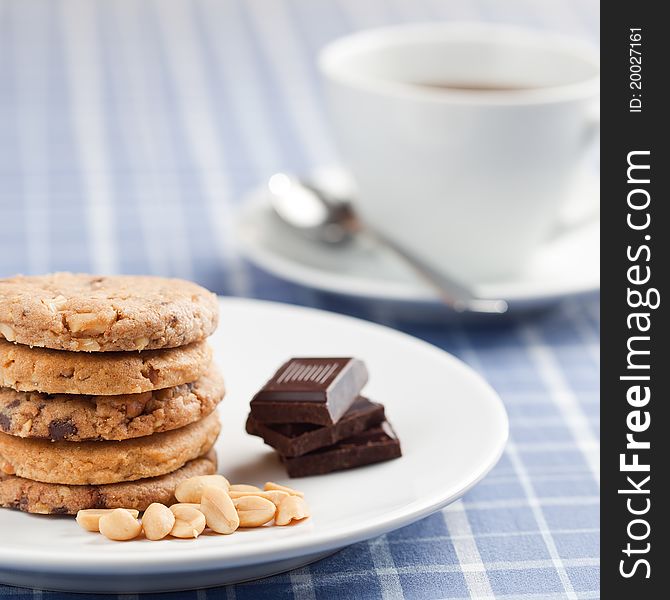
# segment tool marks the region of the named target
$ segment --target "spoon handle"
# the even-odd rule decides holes
[[[368,226],[359,225],[359,232],[371,238],[376,242],[390,250],[407,265],[412,269],[414,273],[435,290],[442,301],[458,312],[470,311],[480,313],[505,313],[508,308],[507,301],[500,299],[480,299],[464,284],[451,277],[435,269],[396,242]]]

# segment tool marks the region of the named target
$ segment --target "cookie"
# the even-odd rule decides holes
[[[71,351],[118,351],[156,349],[176,347],[203,340],[215,330],[218,322],[218,304],[216,296],[204,288],[188,281],[146,276],[95,276],[86,274],[56,273],[42,276],[17,276],[0,280],[0,337],[22,344]]]
[[[123,440],[176,429],[198,421],[211,413],[224,396],[225,391],[223,379],[215,367],[211,366],[209,370],[195,382],[139,394],[112,396],[52,395],[35,392],[20,392],[7,388],[0,388],[0,431],[12,435],[27,438],[42,438],[54,441]]]
[[[134,439],[119,441],[87,442],[53,442],[46,440],[26,439],[0,433],[0,469],[6,473],[38,481],[71,485],[108,484],[160,476],[180,468],[187,462],[202,455],[211,449],[220,431],[219,417],[215,412],[202,420],[179,429]]]
[[[168,505],[175,502],[174,491],[180,482],[191,477],[216,473],[217,465],[216,454],[211,451],[205,455],[188,462],[181,468],[166,475],[129,482],[101,485],[90,485],[72,486],[38,482],[12,475],[7,475],[0,472],[0,507],[18,509],[25,512],[41,514],[76,514],[79,509],[100,508],[128,508],[144,511],[151,503],[156,502]]]
[[[39,391],[50,394],[116,395],[140,393],[179,385],[197,380],[209,367],[211,360],[211,349],[206,342],[197,342],[183,347],[137,352],[79,353],[61,351],[15,344],[0,339],[0,386],[13,388],[18,391]]]

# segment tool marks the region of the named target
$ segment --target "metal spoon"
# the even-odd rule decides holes
[[[310,239],[331,244],[342,243],[354,236],[366,236],[393,252],[396,256],[407,264],[415,273],[435,290],[443,302],[458,312],[468,311],[482,313],[505,313],[508,308],[507,302],[503,300],[478,298],[466,285],[449,276],[437,271],[403,247],[361,221],[348,201],[328,195],[325,191],[286,173],[276,173],[268,180],[268,189],[272,206],[275,212],[282,221]]]

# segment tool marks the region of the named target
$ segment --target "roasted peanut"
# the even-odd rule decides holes
[[[253,485],[247,484],[231,484],[229,490],[229,491],[244,492],[258,492],[263,491],[258,487]]]
[[[309,508],[302,497],[293,495],[285,498],[278,507],[275,519],[275,524],[281,526],[290,524],[295,521],[299,521],[309,517],[310,513]]]
[[[175,523],[176,518],[174,512],[164,505],[159,503],[152,503],[145,511],[142,518],[142,525],[146,538],[150,540],[160,540],[167,536],[171,531]]]
[[[65,307],[67,303],[66,297],[62,295],[59,295],[51,299],[42,299],[41,302],[46,306],[47,306],[51,313],[55,313],[59,311]]]
[[[99,335],[103,333],[117,320],[118,316],[116,312],[112,309],[104,309],[106,310],[84,313],[73,313],[65,316],[65,321],[69,330],[73,333],[83,333],[91,335]]]
[[[100,346],[98,342],[93,339],[89,338],[81,338],[76,341],[77,350],[81,351],[92,352],[96,352],[100,350]]]
[[[135,349],[139,351],[143,350],[148,345],[150,341],[149,338],[145,337],[139,337],[141,338],[136,338],[134,341]]]
[[[234,532],[240,525],[240,520],[233,501],[226,491],[218,487],[208,486],[204,488],[201,499],[200,510],[204,514],[207,526],[215,532],[223,534],[229,534]]]
[[[15,332],[13,328],[8,324],[4,323],[0,323],[0,335],[4,337],[9,342],[15,341]]]
[[[113,509],[110,513],[101,516],[99,520],[99,532],[109,539],[119,541],[124,541],[136,538],[142,532],[142,527],[138,521],[128,510],[121,508]]]
[[[239,516],[240,526],[248,528],[261,526],[273,519],[276,509],[275,505],[268,499],[258,496],[244,496],[233,500],[234,504]]]
[[[181,482],[176,488],[175,492],[175,496],[178,501],[184,503],[199,503],[203,490],[205,486],[216,486],[228,491],[230,485],[227,479],[221,475],[202,475],[193,477]]]
[[[83,529],[93,532],[99,532],[99,520],[103,515],[111,513],[114,509],[82,509],[77,512],[76,521]],[[136,519],[139,515],[139,511],[132,509],[123,509],[126,510]]]
[[[271,501],[276,507],[286,497],[289,495],[289,493],[278,490],[251,492],[245,491],[230,491],[229,493],[230,497],[234,499],[250,496],[256,496],[264,498]]]
[[[291,495],[299,496],[300,497],[304,497],[304,493],[295,489],[272,482],[266,482],[264,486],[264,491],[269,491],[274,490],[283,491]]]
[[[200,504],[198,503],[177,503],[170,505],[170,509],[177,506],[186,506],[194,508],[199,510],[200,508]]]
[[[170,533],[173,537],[184,538],[197,538],[202,532],[206,525],[206,521],[205,517],[201,511],[193,507],[187,506],[174,505],[169,509],[174,513],[175,521]]]

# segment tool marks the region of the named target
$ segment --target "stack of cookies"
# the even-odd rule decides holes
[[[216,458],[212,448],[221,428],[215,410],[224,395],[224,382],[212,363],[212,354],[206,340],[218,324],[218,304],[215,296],[200,286],[181,280],[139,276],[102,277],[65,273],[40,276],[20,276],[0,281],[0,506],[41,514],[75,514],[79,509],[125,507],[143,511],[151,502],[172,503],[177,483],[193,476],[216,473]]]
[[[349,357],[293,358],[283,364],[250,402],[250,412],[246,425],[247,432],[262,438],[264,442],[275,449],[291,477],[300,477],[327,473],[389,460],[401,456],[400,442],[386,418],[384,406],[359,394],[369,378],[367,368],[361,360]]]

